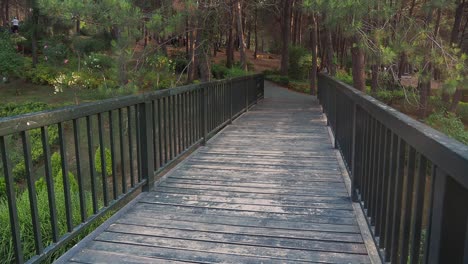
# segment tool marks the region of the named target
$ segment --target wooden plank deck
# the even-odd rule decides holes
[[[370,261],[341,172],[335,151],[332,146],[327,129],[318,105],[313,98],[266,85],[266,99],[240,118],[173,170],[167,178],[155,187],[154,191],[145,194],[123,215],[90,241],[80,246],[66,262],[75,263],[369,263]]]

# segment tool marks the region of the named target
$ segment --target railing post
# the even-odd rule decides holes
[[[230,79],[227,82],[229,86],[229,105],[230,103],[229,110],[229,124],[232,124],[233,114],[233,88],[232,79]]]
[[[139,139],[140,146],[141,156],[140,154],[141,174],[142,178],[146,178],[147,180],[146,184],[143,187],[143,191],[148,191],[152,188],[155,181],[154,172],[154,158],[153,143],[154,137],[153,137],[152,114],[152,106],[150,101],[146,101],[138,105],[139,130]]]
[[[201,104],[201,128],[202,140],[201,145],[206,145],[207,137],[207,108],[208,92],[207,90],[208,88],[205,84],[202,89]]]
[[[245,112],[248,112],[249,102],[249,98],[248,94],[249,88],[249,82],[246,82],[245,86],[244,84],[245,90]]]
[[[352,169],[351,178],[351,198],[353,202],[358,202],[358,197],[355,189],[357,179],[357,175],[358,171],[356,163],[358,154],[356,153],[357,149],[357,145],[358,133],[360,137],[360,133],[357,132],[359,130],[362,124],[358,124],[357,105],[358,104],[353,103],[353,110],[352,117],[353,115],[352,126],[352,136],[351,141],[352,139],[351,146],[352,150],[351,151],[351,171]]]

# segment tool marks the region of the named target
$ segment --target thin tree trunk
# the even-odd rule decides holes
[[[289,49],[290,39],[291,17],[291,2],[293,1],[287,0],[283,0],[282,3],[283,14],[282,29],[282,38],[281,67],[280,71],[282,75],[287,75],[288,73],[289,59]]]
[[[311,95],[315,95],[317,90],[317,58],[318,60],[317,51],[317,42],[318,38],[317,34],[318,26],[317,19],[315,14],[311,14],[311,23],[312,25],[310,39],[311,39],[312,55],[312,64],[310,76],[311,76],[310,81],[310,93]]]
[[[371,88],[372,92],[376,92],[378,89],[378,76],[379,66],[377,64],[373,64],[371,67],[372,75],[371,84]]]
[[[38,40],[37,31],[39,19],[39,11],[36,5],[36,0],[31,0],[32,6],[32,26],[31,28],[32,32],[31,36],[32,48],[32,65],[34,69],[37,66],[38,62]]]
[[[430,59],[428,55],[426,55],[423,61],[423,65],[425,65],[420,78],[419,77],[419,82],[418,86],[420,95],[420,103],[418,113],[418,118],[423,119],[427,116],[428,100],[429,95],[431,87],[431,80],[433,75],[432,72],[432,66],[430,62]],[[428,10],[425,20],[427,28],[432,20],[433,12],[432,8]],[[426,40],[426,47],[428,52],[430,52],[430,45],[429,40]],[[436,26],[435,28],[437,28],[437,24]]]
[[[189,36],[187,40],[188,50],[189,57],[188,55],[189,63],[187,81],[189,83],[193,82],[195,79],[196,64],[195,59],[195,37],[196,33],[194,28],[192,24],[191,18],[188,18],[188,22],[187,22],[189,29]]]
[[[244,71],[248,71],[247,64],[247,59],[245,51],[245,43],[242,25],[242,10],[240,0],[236,0],[236,9],[238,18],[237,20],[239,44],[240,57],[241,67]]]
[[[228,41],[226,49],[227,60],[226,61],[226,67],[231,68],[232,68],[234,61],[234,36],[233,32],[235,25],[235,15],[234,4],[234,0],[230,2],[231,7],[230,18],[230,26],[228,32],[229,32],[228,37]]]
[[[364,52],[360,46],[358,37],[354,37],[354,41],[352,51],[352,68],[353,82],[353,86],[357,89],[361,91],[365,91],[365,57]]]
[[[254,59],[257,59],[258,51],[258,31],[257,27],[258,19],[258,11],[256,6],[255,8],[254,26],[254,36],[255,40],[254,55],[253,54]]]
[[[246,45],[246,49],[250,50],[251,44],[251,21],[249,20],[248,24],[247,22],[248,26],[247,35]]]

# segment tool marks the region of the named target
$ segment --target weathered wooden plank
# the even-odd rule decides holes
[[[339,182],[343,182],[343,179],[339,172],[315,171],[293,171],[275,170],[265,171],[261,170],[257,171],[253,170],[237,169],[233,169],[227,168],[220,166],[208,168],[200,167],[201,168],[196,168],[192,166],[181,166],[177,172],[172,175],[200,175],[215,176],[238,177],[260,178],[264,179],[266,177],[273,180],[279,179],[304,180],[316,181],[325,180],[339,180]]]
[[[330,189],[334,190],[343,188],[344,184],[343,182],[331,182],[327,183],[321,182],[311,182],[307,185],[299,185],[302,183],[296,184],[293,182],[285,182],[257,183],[253,182],[231,181],[223,179],[219,180],[198,178],[193,179],[189,179],[174,177],[170,177],[172,178],[166,180],[165,183],[177,183],[199,185],[224,186],[240,187],[259,188],[277,189],[288,190],[298,190],[309,191],[311,187],[318,187],[322,189]]]
[[[310,194],[308,195],[282,194],[263,193],[261,194],[257,193],[237,192],[224,191],[208,190],[194,189],[166,188],[161,187],[156,190],[149,195],[154,193],[159,194],[176,194],[185,195],[183,194],[192,195],[203,195],[219,197],[245,198],[258,199],[273,199],[279,201],[294,203],[297,202],[312,202],[337,203],[350,203],[350,198],[345,194],[342,196],[322,196]]]
[[[189,173],[194,170],[187,170],[188,173],[181,173],[181,171],[176,175],[171,175],[171,179],[199,180],[206,180],[220,181],[235,182],[269,184],[279,184],[286,187],[289,186],[305,186],[310,185],[319,186],[338,185],[343,184],[342,178],[337,177],[339,176],[331,177],[326,177],[314,178],[310,177],[304,178],[295,178],[273,177],[269,177],[266,175],[258,175],[252,176],[249,172],[249,174],[242,173],[227,175],[221,172],[216,174],[212,173]]]
[[[163,213],[156,210],[145,210],[141,209],[135,210],[122,218],[139,219],[150,218],[154,225],[158,219],[168,227],[175,221],[193,223],[208,224],[208,228],[216,228],[217,225],[226,225],[238,227],[246,227],[246,230],[252,234],[269,234],[270,230],[284,235],[284,237],[293,237],[296,235],[307,238],[314,238],[306,231],[314,231],[338,233],[350,233],[360,234],[359,228],[355,225],[329,224],[308,222],[304,221],[300,222],[284,220],[277,220],[269,218],[260,218],[245,216],[223,215],[208,214],[201,215],[197,213],[183,212],[175,212],[167,211]]]
[[[244,187],[205,185],[199,185],[183,183],[165,182],[160,185],[163,187],[168,187],[184,189],[189,189],[212,190],[220,191],[243,192],[251,193],[268,194],[283,194],[287,195],[289,194],[299,196],[297,195],[308,196],[343,196],[347,194],[347,191],[343,189],[325,189],[318,187],[311,187],[307,190],[302,191],[300,190],[274,189],[256,188]]]
[[[166,259],[145,257],[106,251],[98,250],[85,249],[80,252],[72,258],[70,263],[101,263],[124,264],[146,264],[161,263],[161,260],[168,264],[180,264],[193,263],[191,262],[179,261],[175,261]]]
[[[152,200],[156,200],[162,202],[176,202],[180,203],[186,201],[192,203],[196,201],[211,202],[217,202],[230,203],[252,205],[278,206],[285,207],[315,208],[319,209],[323,208],[347,210],[354,210],[349,202],[332,203],[324,202],[298,201],[290,201],[270,199],[250,198],[222,197],[217,196],[201,195],[167,194],[169,193],[156,193],[156,194],[147,196],[147,198],[143,201],[147,202]]]
[[[333,224],[356,225],[355,219],[350,217],[342,217],[318,215],[305,215],[295,214],[279,213],[255,211],[239,210],[233,210],[221,208],[175,205],[151,203],[140,203],[135,206],[139,210],[145,210],[156,211],[161,213],[172,212],[178,212],[194,214],[220,215],[224,216],[229,215],[241,217],[253,217],[262,219],[283,220],[300,222],[319,223]]]
[[[279,172],[277,173],[286,172],[297,172],[305,174],[310,173],[336,174],[341,170],[337,167],[328,168],[324,166],[308,167],[296,167],[265,165],[243,164],[233,164],[223,165],[219,163],[199,162],[190,162],[190,161],[186,164],[193,168],[202,168],[215,169],[234,170],[253,171],[274,172]]]
[[[252,256],[277,259],[297,261],[309,261],[335,263],[369,263],[369,259],[367,255],[316,251],[297,250],[290,249],[274,248],[258,246],[250,246],[221,243],[164,238],[124,233],[104,232],[96,238],[96,241],[123,243],[131,245],[151,246],[156,247],[183,249],[189,249],[213,253],[230,254],[238,256]]]
[[[167,260],[172,260],[202,263],[238,263],[253,264],[262,263],[283,264],[284,260],[273,259],[269,257],[246,256],[227,254],[223,254],[193,250],[169,248],[158,247],[128,244],[122,244],[103,241],[95,241],[88,245],[88,249],[96,250],[117,252],[128,255],[156,258]],[[312,263],[307,261],[299,263]],[[158,263],[162,262],[160,259]]]
[[[203,162],[216,163],[244,164],[266,165],[283,166],[287,166],[304,167],[308,168],[309,167],[313,168],[317,167],[316,164],[318,164],[321,166],[334,167],[338,166],[337,160],[327,159],[323,159],[317,160],[311,159],[307,160],[291,159],[265,159],[261,157],[257,157],[254,159],[246,157],[238,156],[225,157],[213,156],[206,157],[208,156],[197,155],[189,159],[190,161],[199,163]]]
[[[168,228],[159,226],[149,219],[144,219],[147,221],[142,221],[142,219],[123,219],[118,223],[114,224],[109,227],[107,231],[111,232],[127,234],[142,235],[154,237],[179,239],[195,241],[208,242],[224,243],[236,245],[257,246],[286,249],[293,249],[317,251],[332,252],[339,252],[357,254],[366,254],[367,252],[363,243],[341,243],[344,241],[349,242],[356,242],[357,239],[353,241],[345,241],[351,236],[344,236],[343,233],[334,234],[324,233],[315,235],[314,239],[297,238],[277,236],[269,233],[267,236],[247,234],[240,228],[224,225],[225,226],[218,225],[216,231],[213,227],[208,229],[206,225],[175,222]],[[362,242],[362,240],[357,241]]]

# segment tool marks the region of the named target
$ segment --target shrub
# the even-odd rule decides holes
[[[90,53],[85,59],[83,63],[91,72],[96,71],[103,71],[112,68],[114,64],[115,63],[113,58],[107,55],[98,53]]]
[[[20,55],[16,51],[12,41],[11,41],[9,36],[3,33],[0,37],[0,77],[8,78],[10,74],[11,75],[18,75],[21,68],[24,64],[24,61]]]
[[[213,64],[211,70],[211,72],[214,78],[217,79],[224,79],[228,73],[229,71],[229,70],[226,66],[218,64]]]
[[[451,113],[447,113],[443,111],[439,111],[430,115],[425,121],[429,125],[440,131],[457,140],[465,144],[468,144],[468,131],[465,130],[463,122],[455,114]]]
[[[353,79],[352,75],[343,70],[338,70],[335,77],[339,80],[349,85],[353,85]]]
[[[399,89],[400,90],[383,90],[381,89],[376,92],[374,96],[379,100],[389,105],[392,105],[394,102],[399,101],[405,98],[405,94],[403,90]]]
[[[75,53],[82,54],[88,54],[94,52],[98,52],[106,50],[110,48],[110,40],[108,40],[104,38],[96,37],[81,36],[77,36],[72,39],[72,47]]]
[[[69,55],[69,51],[67,46],[62,43],[45,43],[43,47],[43,52],[46,61],[53,64],[58,65],[63,63],[65,59],[67,59]]]
[[[459,102],[457,109],[457,112],[461,119],[466,123],[468,123],[468,103],[466,102]]]
[[[308,71],[310,71],[311,63],[311,56],[310,59],[310,63],[308,64],[309,60],[305,57],[309,57],[308,53],[306,49],[300,46],[292,46],[290,47],[289,48],[289,67],[288,74],[292,79],[299,80],[304,79],[307,75]]]
[[[295,91],[303,93],[310,94],[310,83],[301,81],[290,81],[288,87]]]
[[[106,175],[112,175],[112,164],[111,153],[109,149],[107,148],[106,147],[104,151],[105,153],[105,161],[106,171]],[[95,153],[95,167],[97,172],[102,174],[101,152],[101,148],[99,147],[98,147]]]
[[[6,117],[18,115],[35,112],[41,111],[45,110],[50,109],[50,106],[45,103],[39,102],[26,102],[20,104],[16,103],[12,103],[0,104],[0,118],[2,117]]]
[[[249,73],[245,71],[240,68],[236,67],[232,67],[231,69],[228,69],[227,74],[226,72],[225,78],[232,78],[244,76],[248,74]]]
[[[58,69],[53,66],[44,63],[40,63],[36,65],[36,68],[29,67],[24,70],[24,77],[32,83],[34,84],[45,85],[53,85],[55,80],[59,73]]]
[[[288,85],[290,81],[288,77],[287,76],[277,75],[266,75],[265,77],[266,79],[276,83],[284,86],[288,86]]]

